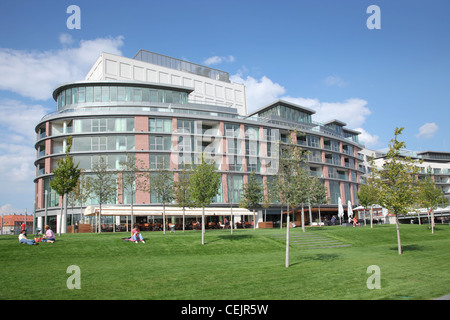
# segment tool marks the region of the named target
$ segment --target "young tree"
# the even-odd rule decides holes
[[[402,213],[406,213],[408,209],[415,200],[417,193],[417,184],[416,176],[420,170],[413,161],[413,160],[407,157],[402,157],[400,153],[405,147],[405,143],[398,140],[398,136],[401,135],[404,128],[396,128],[394,133],[395,137],[390,142],[388,151],[383,168],[374,168],[376,183],[379,187],[379,204],[388,209],[396,217],[396,224],[398,247],[398,252],[400,256],[402,252],[398,215]]]
[[[166,205],[174,200],[174,181],[173,173],[167,169],[166,170],[167,165],[164,161],[162,168],[157,169],[150,177],[150,192],[154,194],[158,200],[163,206],[163,234],[167,233],[166,232],[166,224],[165,209]]]
[[[75,187],[71,192],[71,197],[75,203],[79,204],[80,206],[80,216],[82,220],[83,218],[83,204],[85,204],[89,198],[90,192],[87,185],[85,174],[83,169],[81,169],[81,173],[77,183]]]
[[[192,171],[188,165],[181,165],[181,170],[178,175],[178,181],[174,181],[174,198],[178,205],[178,206],[182,208],[183,212],[183,233],[185,230],[185,211],[186,207],[192,207],[193,203],[190,194],[189,178]]]
[[[288,204],[287,216],[286,247],[286,257],[285,266],[289,268],[289,253],[290,207],[294,211],[296,207],[301,206],[302,208],[302,229],[305,233],[304,222],[304,203],[306,203],[310,197],[310,179],[305,167],[307,154],[302,148],[293,142],[291,137],[290,143],[282,147],[281,152],[279,170],[278,175],[275,181],[276,191],[279,195],[280,202]]]
[[[192,199],[196,205],[202,208],[202,245],[204,245],[205,229],[205,207],[209,205],[213,199],[218,193],[220,184],[220,174],[216,170],[214,163],[206,163],[203,156],[202,157],[201,164],[197,165],[194,169],[189,179],[191,191],[191,195]]]
[[[72,143],[72,138],[70,135],[67,139],[66,154],[64,158],[58,159],[57,164],[57,168],[53,170],[54,177],[50,182],[50,187],[56,191],[59,195],[64,197],[64,216],[61,211],[61,225],[59,235],[66,232],[67,228],[67,223],[66,219],[67,211],[67,194],[73,190],[76,185],[78,180],[81,173],[80,169],[78,167],[79,163],[75,165],[73,159],[69,154],[71,149]]]
[[[319,226],[321,226],[321,215],[320,208],[321,204],[323,204],[327,202],[327,192],[326,188],[323,183],[322,183],[318,177],[314,177],[312,178],[311,187],[311,200],[312,204],[314,204],[318,205]]]
[[[273,197],[272,193],[273,193],[272,189],[272,185],[268,178],[264,183],[263,190],[263,196],[262,207],[264,208],[265,212],[263,221],[266,222],[266,212],[267,208],[269,208],[272,202],[272,197]]]
[[[420,182],[419,189],[420,204],[428,210],[426,211],[431,213],[431,230],[434,235],[434,229],[435,225],[434,220],[434,211],[443,200],[445,197],[441,189],[437,187],[431,177],[427,176],[424,180]]]
[[[254,231],[256,228],[256,224],[255,211],[257,207],[259,207],[263,199],[263,191],[262,187],[258,182],[256,178],[255,172],[252,172],[248,179],[248,183],[244,184],[244,188],[243,197],[240,202],[241,207],[253,210],[253,217]]]
[[[98,233],[101,233],[101,219],[102,205],[110,201],[115,201],[117,194],[117,186],[116,177],[115,173],[108,169],[108,165],[103,157],[100,157],[98,161],[92,167],[93,175],[87,177],[87,183],[91,192],[91,197],[93,196],[97,198],[99,203],[99,214],[97,219]]]
[[[372,229],[373,227],[373,205],[377,204],[378,200],[378,189],[373,185],[369,183],[367,184],[363,184],[360,186],[360,190],[357,194],[360,203],[364,208],[368,208],[370,205],[370,224]]]
[[[144,167],[143,161],[136,158],[135,154],[127,154],[126,161],[120,163],[121,167],[121,179],[122,185],[124,190],[129,190],[131,197],[130,205],[131,225],[131,229],[135,228],[134,227],[134,196],[137,190],[145,190],[145,188],[149,179],[149,173]]]

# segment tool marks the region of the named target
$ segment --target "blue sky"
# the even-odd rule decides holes
[[[44,114],[56,110],[51,92],[58,84],[83,78],[102,50],[132,58],[140,48],[201,64],[229,72],[232,80],[246,84],[249,111],[280,98],[317,110],[315,121],[325,121],[336,118],[346,122],[349,128],[362,131],[361,140],[371,149],[386,149],[396,127],[406,127],[402,136],[408,149],[419,151],[429,150],[450,151],[449,107],[450,95],[450,18],[450,4],[449,0],[407,1],[347,0],[343,1],[323,0],[298,1],[290,0],[251,0],[79,1],[39,1],[1,0],[0,5],[0,174],[3,183],[0,188],[0,212],[31,212],[33,207],[35,143],[34,126]],[[74,4],[81,8],[81,30],[67,29],[67,7]],[[365,23],[372,14],[365,12],[370,5],[377,5],[381,11],[381,29],[369,30]]]

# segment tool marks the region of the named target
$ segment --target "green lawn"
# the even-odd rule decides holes
[[[373,227],[321,227],[307,228],[306,233],[321,236],[352,245],[347,247],[312,249],[301,247],[293,240],[302,234],[301,228],[291,229],[290,268],[285,268],[285,229],[235,230],[231,237],[229,230],[210,230],[206,232],[205,245],[201,246],[201,233],[197,231],[178,231],[164,235],[160,232],[144,232],[145,244],[121,241],[129,233],[77,234],[63,234],[54,244],[44,243],[34,246],[18,243],[17,236],[0,236],[0,299],[96,299],[229,300],[256,300],[363,299],[432,299],[450,293],[449,267],[450,263],[450,226],[437,224],[435,235],[425,225],[400,225],[404,253],[398,256],[395,225],[379,225]],[[381,272],[381,289],[368,290],[366,283],[369,276],[366,269],[371,265],[377,265]],[[81,271],[81,289],[68,290],[66,283],[70,275],[67,271],[69,265],[77,265]]]

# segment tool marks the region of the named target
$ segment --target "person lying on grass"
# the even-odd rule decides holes
[[[24,229],[19,235],[18,240],[19,238],[19,243],[25,243],[31,245],[36,245],[38,244],[34,241],[36,240],[27,239],[26,235],[26,231]]]
[[[136,229],[133,229],[131,238],[123,238],[124,241],[134,241],[136,244],[139,241],[143,243],[145,243],[145,242],[138,228],[134,228]]]

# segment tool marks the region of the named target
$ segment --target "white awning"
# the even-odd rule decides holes
[[[133,215],[138,216],[163,216],[163,206],[133,206]],[[102,206],[102,216],[131,216],[131,206]],[[231,211],[230,208],[223,208],[207,207],[205,210],[205,216],[229,216]],[[168,216],[183,216],[183,209],[175,206],[167,206],[164,213]],[[185,208],[185,216],[202,216],[202,208]],[[98,214],[99,210],[99,206],[88,206],[84,211],[84,216],[90,216]],[[253,215],[253,212],[244,208],[233,208],[232,211],[233,215]]]

